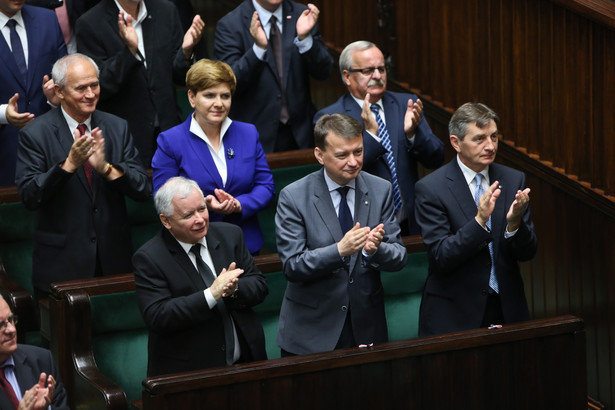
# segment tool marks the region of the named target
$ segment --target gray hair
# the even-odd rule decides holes
[[[449,123],[449,136],[456,135],[459,139],[463,140],[467,132],[467,127],[469,123],[475,122],[477,127],[482,128],[486,126],[493,120],[499,125],[499,117],[491,108],[481,103],[469,103],[464,104],[457,109],[452,116]]]
[[[93,59],[83,54],[77,53],[72,53],[74,54],[69,54],[57,60],[54,64],[52,68],[52,76],[54,83],[59,85],[61,89],[64,88],[66,84],[66,74],[70,66],[79,60],[85,60],[90,62],[93,66],[95,68],[97,77],[99,76],[99,69],[97,65]]]
[[[336,114],[326,115],[326,114],[319,118],[315,125],[314,131],[315,145],[317,147],[324,151],[326,150],[326,137],[329,132],[332,132],[341,137],[350,139],[362,136],[362,126],[360,122],[354,118],[344,114],[334,113]]]
[[[157,213],[169,217],[173,215],[174,211],[174,207],[172,201],[175,197],[182,199],[186,198],[196,189],[202,196],[203,193],[200,187],[195,181],[181,176],[173,177],[166,181],[155,194],[154,199],[155,206]]]
[[[347,45],[341,53],[339,59],[339,66],[341,78],[343,83],[345,84],[343,72],[352,68],[354,61],[352,56],[355,51],[362,51],[373,47],[377,47],[374,43],[367,41],[359,40],[361,41],[356,41]]]

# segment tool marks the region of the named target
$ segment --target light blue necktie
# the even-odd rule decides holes
[[[386,151],[385,155],[386,161],[391,173],[391,181],[393,189],[395,211],[396,215],[402,206],[402,201],[398,183],[396,168],[391,145],[389,134],[382,118],[379,114],[379,105],[373,103],[370,108],[375,115],[378,126],[378,137]]]
[[[23,48],[20,37],[16,30],[17,20],[11,19],[6,23],[9,27],[10,31],[10,38],[13,57],[14,57],[16,64],[19,69],[25,82],[27,79],[27,67]]]
[[[495,267],[493,245],[492,241],[488,244],[491,260],[491,269],[489,281],[489,285],[491,289],[497,293],[499,293],[499,288],[496,276],[495,275]],[[479,201],[484,192],[482,185],[482,181],[483,175],[478,172],[475,177],[476,186],[475,195],[475,201],[477,208],[479,205]],[[489,230],[491,230],[491,216],[488,220],[486,225]]]

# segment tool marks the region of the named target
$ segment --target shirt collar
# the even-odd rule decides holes
[[[20,9],[14,16],[10,17],[6,16],[5,14],[0,12],[0,28],[4,28],[7,22],[11,19],[15,20],[19,26],[24,27],[25,29],[25,24],[23,19],[22,12]]]
[[[361,108],[362,109],[364,103],[364,99],[360,99],[351,94],[350,94],[351,96],[357,103]],[[384,112],[383,104],[382,102],[382,98],[375,103],[373,103],[379,106],[381,111]],[[370,109],[371,107],[372,103],[371,105],[370,103]]]
[[[326,169],[323,172],[326,184],[328,188],[329,192],[335,191],[337,189],[342,186],[331,179],[327,174]],[[349,183],[345,185],[349,187],[354,190],[356,185],[356,179],[352,179]]]
[[[189,131],[205,141],[209,146],[212,146],[209,139],[196,120],[192,114]],[[227,116],[223,121],[221,125],[220,136],[220,142],[222,146],[222,144],[224,137],[228,129],[232,123],[232,120]]]
[[[136,21],[133,21],[133,28],[135,24],[141,24],[143,20],[147,17],[147,9],[145,3],[145,1],[141,1],[139,6],[139,10],[138,15]],[[119,0],[114,0],[115,3],[119,10],[124,12],[124,17],[125,19],[128,14],[123,8],[118,1]]]
[[[272,13],[265,9],[256,2],[256,0],[252,0],[253,5],[258,14],[260,20],[263,25],[267,25],[272,15],[275,15],[277,19],[281,24],[282,20],[283,15],[282,4]]]
[[[79,124],[85,124],[87,128],[86,131],[90,131],[90,134],[92,129],[91,126],[91,115],[83,122],[78,122],[68,115],[62,106],[60,108],[63,116],[71,132],[71,135],[75,136],[74,135],[73,133]]]
[[[191,249],[195,244],[186,243],[178,240],[176,239],[177,241],[185,252],[189,255]],[[205,237],[201,238],[197,243],[198,243],[202,245],[206,248],[207,248],[207,243]]]
[[[14,359],[12,355],[4,362],[5,363],[0,364],[0,368],[3,368],[9,366],[13,366],[14,368],[15,364]]]
[[[468,185],[474,180],[477,173],[465,165],[460,159],[459,155],[457,155],[457,162],[465,178]],[[489,166],[488,166],[479,173],[483,175],[483,179],[489,186]]]

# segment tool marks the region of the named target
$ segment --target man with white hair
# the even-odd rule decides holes
[[[419,230],[414,218],[414,185],[418,179],[418,162],[428,168],[436,168],[441,165],[444,157],[444,145],[433,133],[423,115],[423,105],[416,95],[387,91],[387,70],[383,53],[375,44],[365,41],[358,41],[348,45],[340,55],[339,64],[342,80],[350,91],[333,104],[319,111],[314,118],[314,124],[323,114],[344,113],[363,123],[364,162],[363,169],[367,172],[390,181],[393,186],[395,213],[402,230],[402,235],[418,234]]]

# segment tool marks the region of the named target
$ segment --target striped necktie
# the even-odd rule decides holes
[[[388,131],[379,113],[379,104],[372,104],[370,108],[375,115],[378,126],[378,137],[386,151],[385,156],[386,161],[391,173],[391,181],[393,188],[393,192],[395,211],[396,215],[402,206],[402,201],[398,183],[396,168]]]
[[[491,268],[489,281],[489,285],[491,289],[497,293],[499,293],[499,288],[496,276],[495,275],[495,267],[493,245],[492,241],[488,244],[491,260]],[[475,202],[478,208],[480,197],[484,194],[484,190],[482,186],[482,182],[483,174],[477,173],[475,177],[476,186],[475,195]],[[491,216],[487,222],[487,228],[491,231]]]

